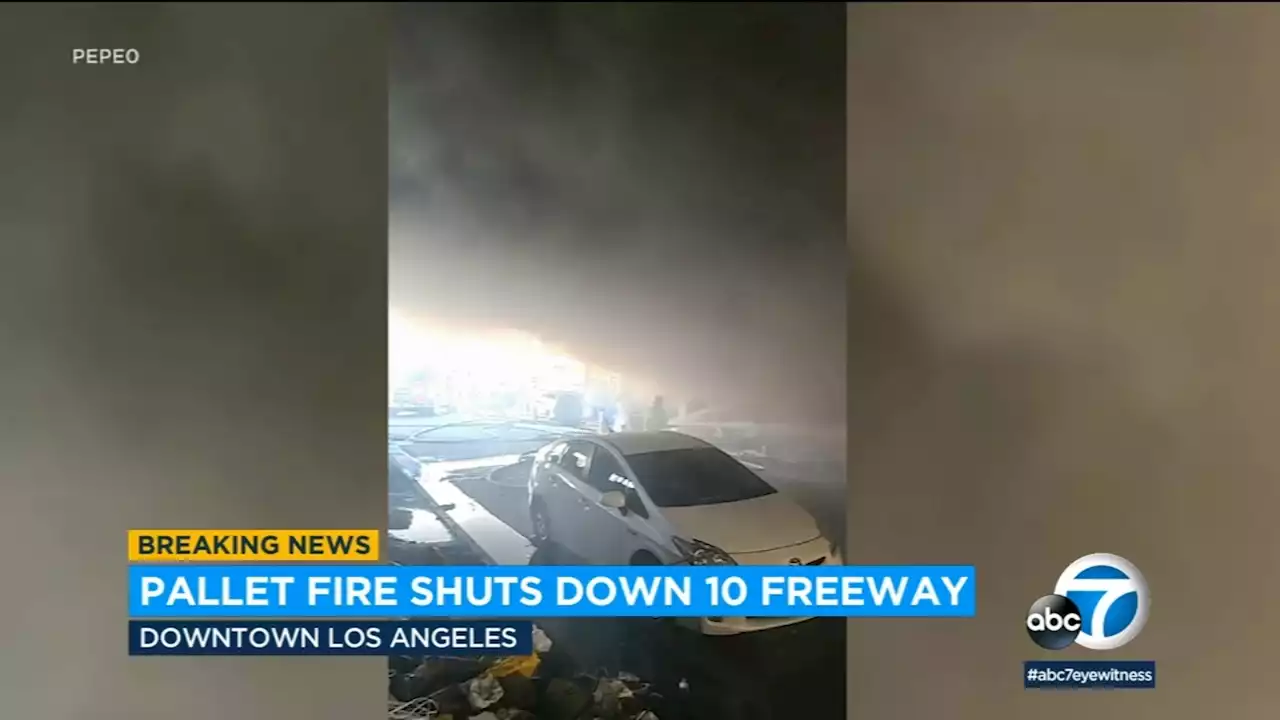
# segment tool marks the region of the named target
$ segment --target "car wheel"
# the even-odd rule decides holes
[[[545,507],[542,502],[535,502],[530,504],[531,539],[534,545],[538,547],[544,547],[550,543],[550,524]]]

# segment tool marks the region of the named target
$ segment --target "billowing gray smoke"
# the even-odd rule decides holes
[[[849,29],[849,205],[855,248],[877,265],[929,352],[900,354],[895,382],[850,380],[868,403],[852,405],[850,554],[875,561],[936,560],[978,564],[979,617],[959,623],[861,622],[851,626],[851,717],[1053,719],[1079,716],[1260,719],[1274,716],[1279,696],[1266,671],[1274,657],[1277,532],[1280,335],[1276,312],[1280,91],[1272,70],[1280,61],[1280,13],[1272,6],[952,4],[852,6]],[[1060,659],[1155,659],[1160,673],[1156,692],[1036,694],[1017,687],[1022,660],[1045,658],[1020,627],[1031,601],[1049,592],[1067,562],[1091,552],[1116,552],[1138,563],[1152,588],[1151,620],[1135,642],[1116,653],[1062,652]]]
[[[839,419],[844,407],[843,109],[842,7],[763,4],[738,7],[625,4],[427,4],[399,7],[391,103],[392,231],[391,304],[434,320],[526,329],[565,346],[577,356],[651,378],[676,390],[807,419]]]

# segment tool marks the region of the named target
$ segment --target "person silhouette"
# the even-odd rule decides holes
[[[651,431],[660,430],[667,428],[669,424],[669,417],[664,404],[664,400],[662,396],[658,394],[654,399],[649,411],[649,415],[646,424],[646,429]]]

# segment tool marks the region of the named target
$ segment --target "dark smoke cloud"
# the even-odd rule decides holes
[[[294,658],[127,658],[125,544],[127,528],[380,527],[385,522],[386,222],[386,19],[377,4],[333,3],[322,6],[153,4],[59,6],[13,3],[0,11],[0,314],[0,479],[0,565],[5,573],[0,625],[7,658],[0,672],[5,717],[158,719],[372,717],[385,713],[386,663],[378,658],[328,658],[320,664]],[[72,65],[71,48],[138,48],[137,66]]]
[[[391,162],[392,194],[391,303],[433,320],[522,328],[564,345],[583,358],[738,404],[758,401],[798,417],[832,419],[843,415],[844,362],[843,145],[843,6],[837,5],[526,4],[400,5],[393,65]]]
[[[1280,13],[1271,7],[970,4],[864,5],[851,8],[849,20],[849,205],[854,256],[869,259],[913,332],[893,350],[882,374],[851,375],[850,548],[867,561],[952,561],[978,564],[979,617],[959,623],[854,623],[851,632],[851,717],[1044,718],[1078,717],[1259,718],[1273,717],[1280,696],[1267,671],[1274,653],[1277,534],[1277,373],[1280,362],[1276,285],[1280,127],[1280,89],[1268,69],[1280,62]],[[1045,656],[1027,640],[1020,620],[1072,559],[1091,552],[1119,552],[1142,568],[1153,591],[1151,622],[1133,645],[1105,657],[1158,660],[1160,688],[1152,693],[1032,693],[1017,687],[1021,661]],[[1100,654],[1068,651],[1063,659],[1097,659]]]

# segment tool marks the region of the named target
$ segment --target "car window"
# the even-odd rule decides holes
[[[590,443],[582,442],[569,442],[562,458],[558,464],[567,471],[583,481],[587,481],[590,464],[596,447]]]
[[[660,507],[685,507],[742,501],[770,495],[778,491],[734,458],[717,448],[705,447],[651,452],[628,455],[627,459],[637,475],[637,480],[654,504]]]
[[[601,451],[593,458],[587,483],[601,492],[618,491],[626,492],[634,489],[634,482],[625,476],[624,470],[616,458],[610,452]]]
[[[644,517],[648,517],[648,513],[639,495],[635,489],[635,484],[614,455],[606,450],[598,450],[591,463],[588,484],[602,493],[614,491],[623,492],[626,497],[628,510]]]

